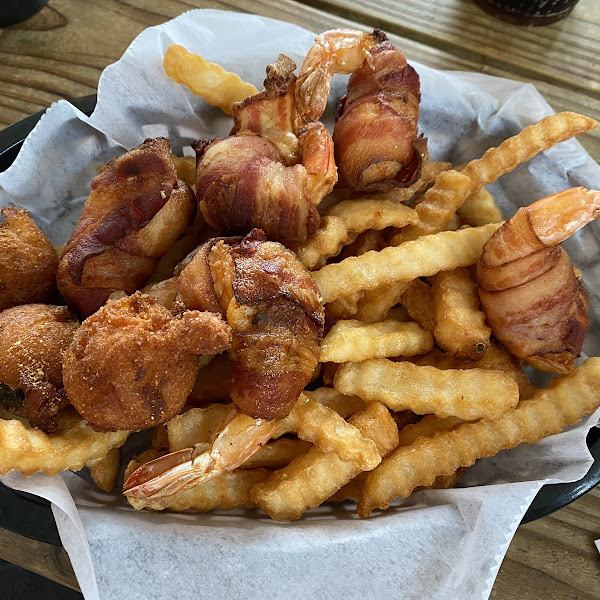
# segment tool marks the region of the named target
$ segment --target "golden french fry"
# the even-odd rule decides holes
[[[326,216],[321,219],[319,228],[306,242],[291,247],[297,255],[301,263],[308,269],[321,268],[329,257],[336,256],[344,245],[349,243],[354,240],[355,236],[350,232],[342,219],[338,217]]]
[[[57,435],[50,436],[38,429],[32,429],[23,421],[4,411],[0,411],[0,474],[5,474],[12,470],[17,470],[27,477],[39,472],[49,475],[55,475],[64,470],[78,471],[92,461],[103,458],[109,450],[122,446],[130,432],[123,431],[100,433],[91,429],[75,411],[63,411],[59,418],[59,431]]]
[[[438,345],[452,354],[474,360],[482,356],[489,346],[491,330],[485,323],[485,316],[479,307],[479,300],[476,284],[472,279],[467,268],[459,268],[452,271],[444,271],[437,274],[433,277],[432,292],[435,322],[434,336]]]
[[[458,210],[458,214],[462,221],[472,226],[479,226],[503,221],[504,217],[502,212],[496,203],[493,195],[487,189],[483,188],[469,196]]]
[[[423,490],[432,489],[448,489],[453,488],[464,474],[468,468],[459,468],[452,474],[448,476],[443,476],[441,475],[435,478],[434,482],[429,486],[420,486],[412,490],[415,492]]]
[[[586,116],[572,112],[562,112],[547,117],[534,124],[524,128],[521,132],[507,139],[497,147],[488,149],[481,158],[469,162],[461,172],[471,180],[471,194],[481,189],[484,185],[494,182],[503,174],[510,172],[518,165],[529,160],[540,152],[544,151],[561,142],[584,133],[599,126],[598,121]]]
[[[433,339],[430,333],[420,328],[418,324],[410,322],[400,322],[391,320],[368,324],[355,320],[337,321],[322,342],[320,361],[340,363],[360,361],[375,358],[418,355],[433,349]]]
[[[355,315],[358,311],[358,303],[364,294],[362,291],[337,298],[325,306],[326,322],[332,323],[342,319],[346,319]]]
[[[225,418],[229,416],[234,410],[233,404],[214,404],[206,408],[195,408],[175,417],[167,423],[167,429],[169,444],[169,450],[172,452],[193,446],[197,443],[208,442],[214,433],[219,430],[219,427]]]
[[[193,189],[195,189],[196,161],[196,156],[188,156],[178,157],[171,153],[171,159],[177,172],[177,177],[185,182]]]
[[[568,425],[578,422],[581,418],[597,409],[600,404],[600,358],[590,358],[566,376],[553,379],[548,388],[537,391],[531,399],[524,400],[514,409],[494,420],[485,419],[472,423],[465,423],[446,433],[440,433],[432,437],[422,437],[410,445],[401,447],[383,461],[377,470],[368,475],[358,506],[358,512],[361,517],[367,517],[374,508],[387,508],[395,497],[407,497],[417,486],[430,486],[437,476],[449,476],[459,468],[471,466],[477,459],[492,456],[501,450],[513,448],[523,442],[536,443],[543,437],[558,433]]]
[[[328,503],[339,503],[350,500],[356,503],[362,492],[362,488],[368,472],[361,472],[353,479],[341,488],[330,497],[327,500]]]
[[[400,301],[402,305],[412,319],[418,323],[424,329],[432,332],[435,327],[431,289],[426,283],[419,279],[414,279],[408,286],[401,296]]]
[[[376,200],[366,199],[342,201],[328,210],[322,219],[319,228],[307,241],[292,248],[296,253],[304,266],[310,269],[323,266],[328,258],[335,256],[341,251],[342,247],[353,242],[359,233],[369,230],[380,230],[389,226],[402,227],[409,223],[416,223],[418,219],[416,212],[400,203],[389,200]]]
[[[334,380],[335,389],[345,394],[358,396],[367,402],[374,401],[381,401],[394,411],[409,409],[418,414],[433,414],[439,417],[458,417],[465,420],[473,420],[481,418],[495,418],[514,407],[519,402],[519,393],[517,383],[511,377],[500,371],[489,371],[480,369],[460,370],[440,370],[434,367],[418,366],[406,361],[396,363],[386,359],[374,359],[356,363],[346,363],[340,366]]]
[[[324,406],[336,412],[345,419],[351,416],[365,407],[364,401],[355,396],[348,396],[343,394],[331,387],[322,387],[310,392],[311,397],[315,399]]]
[[[327,216],[332,216],[342,219],[349,231],[360,232],[370,229],[381,230],[387,227],[403,227],[409,224],[416,224],[419,220],[416,212],[403,204],[392,200],[382,199],[363,198],[344,201],[334,206],[327,211]]]
[[[295,459],[286,467],[276,472],[266,481],[255,486],[250,496],[262,510],[276,520],[294,520],[300,518],[304,512],[319,505],[363,470],[358,464],[341,460],[335,452],[324,452],[314,446],[309,452]],[[364,438],[372,440],[377,448],[379,457],[384,456],[396,446],[398,434],[395,423],[388,411],[381,403],[373,403],[350,418],[350,424],[356,428]]]
[[[416,423],[407,425],[400,430],[399,437],[398,446],[408,446],[421,437],[430,437],[441,431],[449,431],[453,429],[458,425],[465,421],[456,417],[440,418],[434,415],[427,415]]]
[[[353,256],[359,256],[369,251],[382,249],[386,244],[384,238],[384,231],[368,230],[359,234],[354,241],[343,248],[340,254],[341,258],[344,259]]]
[[[477,263],[484,245],[500,224],[490,224],[485,226],[438,233],[434,235],[424,236],[396,247],[388,247],[378,252],[372,251],[361,256],[348,258],[338,263],[325,266],[313,275],[325,303],[329,303],[338,298],[364,290],[371,289],[401,281],[410,281],[418,277],[430,276],[440,271],[449,270],[462,266],[467,266]]]
[[[362,437],[357,429],[345,421],[343,417],[335,411],[323,405],[309,392],[304,392],[288,416],[280,422],[279,426],[272,437],[278,437],[283,433],[295,432],[300,439],[312,442],[320,451],[336,453],[341,460],[353,462],[359,465],[362,470],[369,470],[373,468],[381,461],[375,445],[372,441]]]
[[[455,170],[441,173],[437,177],[433,187],[425,193],[425,199],[416,207],[420,220],[418,224],[408,226],[391,241],[395,245],[444,230],[456,212],[469,196],[479,191],[484,185],[494,182],[500,176],[513,170],[517,165],[527,161],[540,152],[546,150],[556,144],[597,127],[599,123],[591,118],[571,112],[562,112],[545,118],[533,125],[527,127],[495,148],[488,149],[482,158],[469,162],[460,172]]]
[[[403,306],[397,306],[390,309],[386,315],[385,319],[390,321],[390,319],[404,322],[410,320],[410,316],[406,310]]]
[[[368,323],[375,323],[384,319],[390,309],[395,306],[399,302],[402,295],[406,290],[409,284],[408,282],[401,281],[390,285],[378,287],[372,290],[366,290],[357,305],[356,319]]]
[[[108,493],[112,490],[115,484],[120,466],[120,448],[112,448],[104,457],[91,461],[87,465],[92,479],[98,488]]]
[[[276,440],[272,440],[260,449],[249,459],[243,464],[239,468],[243,469],[266,468],[271,470],[280,469],[284,467],[297,457],[304,454],[314,447],[310,442],[297,439],[281,438]]]
[[[238,76],[225,70],[215,63],[208,62],[202,56],[191,53],[182,46],[174,44],[168,47],[163,59],[163,65],[166,75],[177,83],[186,85],[191,92],[202,97],[208,104],[219,107],[227,114],[232,115],[232,105],[258,92],[254,86],[245,82]]]
[[[166,510],[172,512],[182,512],[188,510],[204,513],[215,509],[230,510],[237,508],[250,509],[256,507],[250,496],[252,488],[269,477],[272,472],[266,469],[249,469],[223,473],[183,491],[179,491],[170,496],[151,499],[139,499],[131,497],[126,498],[133,508],[138,510],[143,508],[156,511]]]
[[[392,238],[392,244],[396,245],[416,239],[420,236],[434,234],[447,228],[459,206],[465,201],[470,192],[471,184],[469,177],[454,170],[441,172],[436,179],[434,185],[424,194],[423,199],[416,207],[416,211],[419,217],[419,222],[414,225],[409,225]]]

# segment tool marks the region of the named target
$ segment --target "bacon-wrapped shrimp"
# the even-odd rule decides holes
[[[207,310],[221,310],[234,332],[229,355],[232,365],[232,386],[231,395],[236,407],[222,424],[220,430],[210,445],[203,444],[174,453],[145,464],[132,474],[125,486],[126,495],[142,498],[166,496],[239,466],[269,440],[280,420],[288,415],[317,366],[324,322],[324,310],[314,281],[292,252],[276,242],[267,241],[262,231],[254,230],[244,238],[222,238],[212,240],[203,246],[181,273],[179,283],[180,299],[186,306]]]
[[[149,428],[169,420],[180,412],[194,384],[199,365],[198,356],[217,354],[228,349],[232,333],[220,315],[195,311],[184,311],[176,316],[149,296],[137,292],[131,296],[109,301],[93,315],[84,321],[76,333],[63,359],[63,381],[68,397],[75,408],[93,428],[99,431],[138,430]]]
[[[92,191],[86,202],[79,222],[67,245],[58,269],[57,280],[60,291],[69,305],[85,318],[96,311],[114,291],[123,290],[130,294],[143,285],[155,268],[160,258],[186,229],[196,214],[196,203],[192,190],[182,180],[178,180],[176,170],[171,159],[169,139],[161,138],[146,140],[143,144],[108,163],[106,169],[92,181]]]
[[[484,247],[477,269],[480,299],[493,333],[513,354],[540,370],[567,373],[574,368],[574,359],[580,354],[588,322],[588,293],[577,279],[566,251],[558,245],[592,220],[600,218],[600,192],[577,187],[544,198],[518,210],[516,214],[497,230]]]
[[[58,264],[57,254],[49,239],[35,224],[27,210],[11,206],[0,209],[4,221],[0,226],[0,310],[22,304],[49,302],[56,292],[56,272]]]
[[[31,425],[40,429],[49,434],[57,433],[58,427],[58,411],[69,404],[63,388],[62,360],[76,330],[79,326],[79,322],[66,307],[37,304],[30,304],[14,307],[0,312],[0,404],[18,415],[28,418]]]
[[[326,31],[316,38],[302,65],[296,88],[300,123],[320,118],[325,108],[333,73],[352,73],[348,86],[347,95],[341,101],[333,136],[336,160],[341,180],[353,191],[387,191],[395,187],[406,187],[418,178],[425,149],[425,140],[418,137],[417,123],[419,114],[420,92],[419,76],[407,62],[403,54],[387,41],[385,34],[378,30],[368,33],[344,29]]]
[[[200,209],[209,225],[227,234],[245,234],[255,227],[263,229],[268,238],[286,243],[305,241],[319,226],[319,214],[316,207],[333,188],[337,179],[331,136],[322,123],[312,123],[299,133],[296,126],[294,62],[281,54],[276,64],[268,66],[264,91],[233,106],[234,124],[230,137],[211,141],[203,140],[194,145],[197,155],[196,192]]]

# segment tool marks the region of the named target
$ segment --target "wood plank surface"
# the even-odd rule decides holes
[[[5,126],[62,98],[72,98],[94,93],[103,67],[117,60],[138,33],[196,7],[244,11],[292,22],[317,32],[333,27],[380,27],[390,32],[392,41],[411,59],[436,68],[476,71],[534,83],[556,110],[575,110],[600,119],[600,79],[598,42],[600,35],[600,4],[595,0],[582,0],[570,18],[545,28],[510,27],[486,15],[469,0],[312,0],[303,3],[292,0],[240,0],[234,4],[218,0],[49,0],[48,6],[26,22],[0,31],[0,126]],[[600,558],[592,540],[600,538],[600,492],[597,488],[568,507],[548,517],[518,528],[490,596],[495,600],[539,599],[582,600],[600,598]],[[75,589],[77,585],[64,551],[0,530],[0,557]],[[592,133],[580,139],[596,160],[600,160],[600,133]]]

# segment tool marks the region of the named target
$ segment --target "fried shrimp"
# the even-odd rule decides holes
[[[232,370],[231,398],[236,406],[222,423],[210,444],[204,443],[172,453],[143,465],[132,474],[125,484],[125,495],[138,498],[163,497],[240,466],[264,445],[274,433],[280,421],[288,415],[317,367],[324,323],[324,310],[314,281],[293,253],[278,243],[267,241],[262,231],[254,230],[244,238],[227,238],[213,239],[203,246],[180,274],[179,287],[181,301],[190,308],[222,311],[234,333],[229,354]]]
[[[494,233],[484,247],[477,269],[480,299],[493,333],[513,354],[540,370],[567,374],[575,367],[574,359],[580,355],[585,333],[589,324],[588,312],[589,306],[588,293],[576,277],[567,252],[558,245],[592,220],[600,218],[600,192],[577,187],[547,197],[521,209]]]
[[[111,293],[120,290],[131,293],[140,288],[155,269],[160,259],[191,223],[196,212],[196,202],[192,191],[186,183],[178,179],[171,157],[169,140],[162,138],[146,140],[143,144],[108,163],[106,169],[92,181],[92,191],[86,202],[79,222],[68,243],[58,269],[57,280],[59,289],[68,304],[84,317],[93,313],[107,300]]]
[[[72,404],[93,428],[100,431],[128,430],[133,431],[149,428],[169,420],[180,411],[193,387],[199,366],[198,355],[217,354],[229,348],[231,337],[230,329],[219,315],[186,310],[176,317],[152,298],[138,292],[132,296],[110,301],[92,316],[85,320],[77,332],[64,358],[63,374],[65,389]]]
[[[281,54],[276,64],[268,66],[264,91],[233,106],[234,124],[228,139],[202,140],[193,145],[197,154],[196,193],[200,208],[208,224],[217,230],[229,234],[245,234],[254,228],[261,228],[270,239],[285,243],[305,241],[319,226],[319,214],[316,207],[333,188],[337,180],[331,135],[322,123],[312,123],[300,133],[296,127],[294,62]]]
[[[50,302],[56,290],[56,273],[58,262],[56,252],[49,239],[38,228],[27,211],[13,206],[0,209],[4,221],[0,226],[0,310],[21,304]]]
[[[40,429],[49,434],[56,433],[58,426],[57,412],[67,405],[68,401],[63,389],[62,366],[63,356],[71,341],[79,323],[66,307],[31,304],[11,308],[0,312],[0,404],[20,416],[28,418],[31,425]]]
[[[341,180],[353,191],[388,191],[395,187],[408,187],[419,177],[421,164],[426,151],[426,140],[417,137],[420,96],[420,83],[418,74],[407,62],[403,54],[387,41],[385,34],[378,30],[368,33],[344,29],[326,31],[316,38],[302,65],[296,89],[301,124],[310,119],[319,119],[325,108],[333,73],[351,73],[346,96],[341,99],[334,131],[335,157]]]

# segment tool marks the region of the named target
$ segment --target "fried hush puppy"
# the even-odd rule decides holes
[[[57,412],[69,403],[63,390],[62,369],[62,358],[71,341],[79,323],[66,307],[37,304],[12,307],[0,313],[0,403],[13,412],[29,419],[31,425],[51,434],[58,432]]]
[[[187,310],[176,316],[149,296],[137,292],[131,296],[109,301],[93,315],[83,322],[64,357],[63,377],[66,392],[73,406],[93,428],[99,431],[142,430],[168,421],[180,412],[194,385],[199,363],[198,355],[218,354],[228,349],[231,341],[231,330],[220,316],[212,313]]]
[[[58,260],[54,247],[45,234],[40,231],[30,216],[29,211],[16,207],[10,206],[0,209],[4,222],[0,224],[0,310],[23,304],[49,302],[56,290],[56,275]]]

